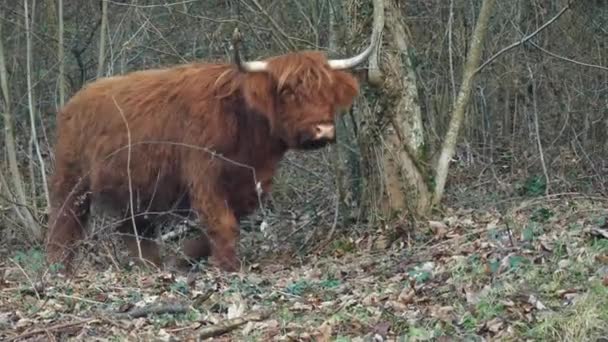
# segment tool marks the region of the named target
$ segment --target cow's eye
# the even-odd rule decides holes
[[[295,99],[295,94],[293,90],[291,88],[287,87],[281,90],[280,95],[284,100],[288,100],[290,101]]]

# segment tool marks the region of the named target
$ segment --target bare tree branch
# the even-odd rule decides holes
[[[531,45],[543,52],[553,57],[567,62],[586,67],[594,68],[605,71],[608,71],[608,67],[586,63],[578,61],[562,56],[556,54],[541,47],[533,42],[530,42]]]
[[[479,72],[488,65],[503,54],[525,43],[532,38],[548,27],[553,23],[567,11],[570,7],[573,2],[572,0],[567,3],[565,7],[552,18],[542,25],[536,30],[530,34],[524,37],[519,41],[512,44],[504,48],[480,65],[474,72],[475,73]]]

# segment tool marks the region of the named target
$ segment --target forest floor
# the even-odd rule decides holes
[[[389,244],[378,242],[386,238],[383,234],[338,236],[320,252],[300,258],[283,254],[275,256],[267,252],[239,273],[225,274],[211,268],[188,274],[149,271],[134,267],[119,271],[111,265],[103,267],[82,267],[74,278],[66,279],[44,273],[41,253],[34,250],[15,252],[14,247],[1,246],[3,256],[0,262],[0,340],[75,340],[98,341],[138,340],[146,341],[196,340],[202,337],[234,341],[312,340],[321,341],[385,341],[405,337],[409,340],[597,340],[608,335],[608,214],[606,199],[577,196],[556,197],[524,201],[502,214],[492,210],[477,211],[460,209],[446,211],[440,221],[420,222],[416,236],[400,237]]]

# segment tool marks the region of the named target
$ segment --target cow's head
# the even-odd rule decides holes
[[[284,141],[289,148],[302,149],[316,149],[336,140],[335,117],[342,110],[350,107],[358,91],[358,82],[351,74],[342,70],[351,68],[365,61],[373,49],[374,43],[360,54],[352,58],[340,60],[328,60],[322,52],[300,52],[274,57],[264,61],[242,62],[236,58],[240,69],[246,73],[243,92],[247,105],[269,118],[272,134]]]

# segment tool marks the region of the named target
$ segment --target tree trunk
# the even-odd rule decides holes
[[[423,172],[417,164],[417,160],[421,160],[425,143],[423,132],[422,116],[418,98],[417,81],[409,55],[408,42],[404,26],[401,20],[400,10],[394,1],[387,1],[387,25],[390,35],[391,50],[395,53],[387,53],[385,66],[387,78],[386,79],[385,90],[391,101],[389,109],[390,125],[386,137],[387,144],[394,157],[385,160],[385,166],[391,163],[396,164],[388,168],[395,168],[402,177],[402,185],[387,189],[396,198],[404,198],[398,202],[393,202],[398,205],[390,209],[401,210],[407,209],[420,216],[426,215],[430,207],[430,193]]]
[[[374,0],[374,17],[380,11],[386,16],[387,38],[384,42],[388,48],[380,55],[382,66],[377,59],[370,58],[369,77],[370,84],[380,85],[379,93],[366,98],[376,100],[369,106],[376,109],[366,121],[372,122],[365,127],[360,141],[363,163],[366,169],[367,181],[365,192],[373,207],[368,209],[379,210],[385,218],[412,214],[424,215],[428,212],[430,201],[430,193],[423,173],[416,160],[422,157],[424,146],[424,137],[415,74],[408,56],[408,44],[404,26],[401,20],[400,10],[394,0]],[[373,18],[376,26],[377,19]]]
[[[454,154],[460,131],[464,118],[466,109],[469,102],[474,77],[480,62],[483,45],[487,31],[489,20],[496,0],[484,0],[479,15],[470,44],[469,52],[464,71],[462,83],[454,107],[450,122],[439,157],[436,169],[436,184],[434,189],[433,204],[435,205],[439,204],[443,196],[449,168],[450,161]]]

